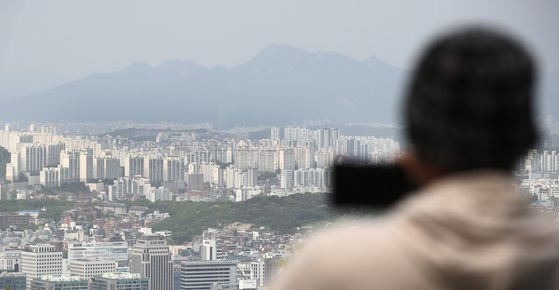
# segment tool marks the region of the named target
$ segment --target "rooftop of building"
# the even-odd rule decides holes
[[[105,273],[100,276],[102,278],[117,280],[122,280],[137,279],[142,278],[140,274],[138,273],[118,272],[114,272],[116,273]]]
[[[231,264],[232,265],[236,265],[237,263],[237,261],[231,260],[202,260],[200,261],[184,261],[180,263],[183,265],[227,265]]]
[[[87,280],[87,279],[79,277],[80,276],[60,276],[50,275],[40,276],[40,280],[52,282],[67,282],[80,281]]]

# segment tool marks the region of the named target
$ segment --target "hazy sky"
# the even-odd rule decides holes
[[[409,67],[419,48],[435,33],[452,25],[479,21],[499,24],[516,32],[531,44],[548,70],[559,71],[559,40],[557,36],[559,0],[469,0],[465,1],[435,0],[391,0],[385,1],[363,0],[279,0],[275,1],[253,0],[141,1],[137,0],[51,1],[0,0],[0,99],[51,87],[92,73],[118,70],[135,61],[156,65],[168,59],[192,60],[204,65],[212,66],[218,64],[232,66],[246,61],[263,48],[273,43],[284,43],[314,51],[334,51],[360,60],[373,55],[399,67]]]

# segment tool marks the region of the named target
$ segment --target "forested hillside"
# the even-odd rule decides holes
[[[153,210],[170,213],[171,217],[155,224],[153,230],[172,230],[174,242],[183,242],[191,239],[193,235],[200,234],[209,227],[221,227],[237,222],[252,224],[257,227],[263,226],[270,230],[280,232],[291,232],[302,226],[333,219],[337,216],[336,212],[329,208],[326,194],[298,194],[285,197],[268,197],[260,196],[240,203],[224,202],[136,202],[132,204],[146,206]]]

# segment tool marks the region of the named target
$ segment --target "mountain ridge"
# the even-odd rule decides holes
[[[172,59],[155,66],[139,62],[135,62],[116,72],[92,74],[84,78],[44,91],[0,103],[0,114],[4,120],[47,121],[65,120],[70,121],[153,121],[214,122],[219,127],[228,127],[240,125],[264,125],[287,124],[307,120],[329,120],[336,123],[361,122],[371,122],[398,123],[399,103],[407,71],[392,66],[373,56],[360,61],[334,52],[313,52],[283,44],[274,44],[265,48],[245,63],[230,67],[219,66],[207,67],[191,61]]]

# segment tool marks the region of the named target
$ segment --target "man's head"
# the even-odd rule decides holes
[[[405,101],[404,110],[406,133],[412,149],[418,159],[446,172],[482,169],[510,170],[521,156],[536,142],[537,134],[533,118],[534,102],[535,67],[531,57],[524,47],[512,38],[496,31],[478,28],[472,28],[448,34],[434,41],[427,49],[420,59],[410,83]]]

